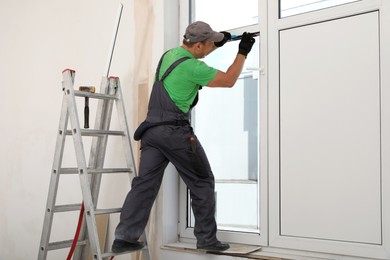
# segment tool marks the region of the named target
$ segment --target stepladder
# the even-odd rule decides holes
[[[39,248],[38,259],[53,259],[48,256],[51,251],[69,248],[68,260],[73,254],[73,259],[97,259],[112,259],[116,254],[104,249],[100,244],[96,217],[100,215],[107,215],[121,212],[121,208],[98,208],[99,193],[102,180],[102,175],[111,174],[128,173],[130,180],[137,175],[129,130],[119,77],[103,77],[100,87],[100,92],[96,93],[74,89],[75,81],[75,71],[66,68],[63,72],[63,80],[62,85],[63,95],[62,106],[51,175],[40,244]],[[75,231],[77,235],[67,240],[51,241],[53,220],[56,215],[72,211],[79,212],[79,224]],[[60,183],[60,176],[74,174],[79,176],[79,183],[82,199],[82,203],[57,204],[57,196]],[[106,154],[108,140],[111,136],[120,138],[123,145],[123,158],[125,167],[105,167],[104,163]],[[84,128],[81,127],[76,101],[77,97],[85,98],[84,120],[89,120],[89,99],[97,99],[96,116],[93,129],[89,129],[88,123],[84,123]],[[67,137],[72,138],[76,163],[74,167],[62,167],[65,141]],[[151,260],[148,244],[148,237],[145,231],[140,239],[146,246],[135,255],[140,259]],[[114,110],[118,113],[117,129],[111,130],[111,118]],[[88,161],[85,151],[85,137],[90,137],[90,150]],[[72,222],[62,224],[70,226],[75,222],[72,218]]]

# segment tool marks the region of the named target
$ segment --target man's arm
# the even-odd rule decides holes
[[[209,87],[225,87],[229,88],[233,87],[241,73],[246,58],[245,56],[241,54],[237,54],[237,55],[234,61],[231,66],[230,66],[226,72],[218,71],[216,75],[207,85]]]
[[[228,88],[233,87],[241,73],[246,57],[251,50],[255,40],[250,33],[245,32],[242,37],[241,41],[239,45],[239,50],[237,55],[234,61],[231,65],[226,72],[218,71],[216,75],[207,85],[209,87],[226,87]]]

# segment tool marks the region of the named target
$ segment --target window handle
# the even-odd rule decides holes
[[[251,71],[260,71],[258,72],[262,75],[264,75],[264,68],[262,67],[246,67],[246,70]]]

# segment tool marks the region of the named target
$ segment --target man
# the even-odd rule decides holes
[[[115,232],[115,239],[111,250],[117,253],[141,249],[144,245],[138,241],[146,226],[153,203],[158,193],[166,166],[170,161],[175,167],[190,191],[193,211],[195,218],[194,234],[197,239],[197,249],[222,251],[229,248],[229,244],[218,241],[216,236],[217,228],[214,216],[215,210],[214,188],[215,182],[207,157],[189,122],[191,108],[196,105],[198,97],[198,91],[202,86],[215,87],[233,87],[242,70],[247,55],[251,50],[255,40],[249,33],[244,33],[240,42],[237,56],[226,72],[220,71],[207,65],[198,59],[204,58],[218,47],[223,46],[232,36],[227,32],[214,32],[207,23],[199,21],[191,24],[187,27],[184,37],[182,46],[170,50],[163,55],[157,68],[155,80],[149,102],[147,118],[136,131],[135,140],[142,138],[141,145],[141,156],[138,176],[133,179],[132,187],[125,200],[118,225]]]

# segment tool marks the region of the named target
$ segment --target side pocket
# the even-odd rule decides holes
[[[202,157],[203,154],[199,154],[198,151],[198,141],[195,135],[190,135],[188,139],[189,143],[189,148],[187,151],[190,161],[195,173],[200,177],[205,178],[209,177],[209,172]]]
[[[154,126],[155,124],[145,121],[143,121],[136,130],[134,134],[134,140],[139,141],[142,137],[142,136],[149,128]]]

